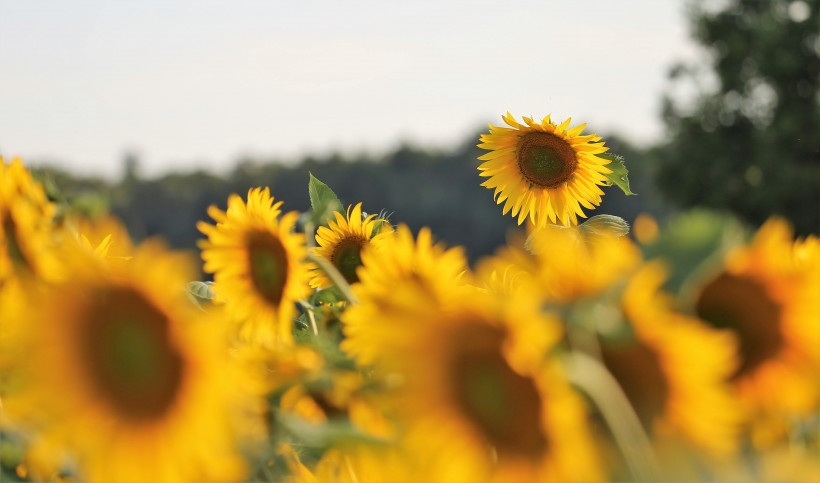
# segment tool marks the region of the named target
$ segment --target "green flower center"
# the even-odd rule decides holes
[[[168,331],[169,321],[166,315],[156,308],[140,294],[132,290],[123,288],[99,292],[87,310],[87,326],[80,332],[81,344],[88,370],[99,391],[118,414],[130,419],[141,420],[159,418],[169,410],[181,388],[184,369],[183,358],[170,339]]]
[[[722,273],[704,287],[696,303],[696,311],[699,317],[716,327],[730,329],[737,334],[740,344],[741,364],[734,376],[736,378],[754,371],[760,365],[776,356],[785,343],[784,336],[781,331],[781,322],[782,310],[780,305],[771,298],[763,286],[753,279]]]
[[[331,256],[331,261],[348,283],[355,283],[359,281],[356,269],[362,265],[361,256],[361,251],[363,247],[364,241],[357,237],[349,237],[342,240],[338,243]]]
[[[260,295],[273,305],[278,306],[281,302],[288,277],[289,266],[286,249],[279,238],[267,232],[259,232],[251,235],[248,240],[248,260],[252,284]]]
[[[577,167],[578,162],[575,151],[566,141],[555,135],[543,132],[536,132],[525,135],[518,146],[518,165],[522,176],[532,184],[546,189],[555,188],[570,180]]]
[[[500,454],[516,457],[523,456],[537,458],[547,448],[547,441],[541,427],[541,397],[532,379],[518,374],[509,365],[500,351],[504,335],[502,331],[480,324],[469,324],[469,328],[454,337],[459,342],[451,363],[451,379],[457,405],[475,427]]]

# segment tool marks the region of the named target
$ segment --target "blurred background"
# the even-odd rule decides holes
[[[228,195],[267,185],[288,210],[308,210],[308,170],[334,189],[345,204],[362,201],[367,212],[385,211],[416,229],[426,224],[446,243],[464,245],[473,260],[503,243],[515,220],[504,216],[477,175],[478,137],[488,123],[501,124],[501,113],[587,122],[589,131],[602,135],[613,153],[625,156],[635,197],[610,187],[597,213],[617,214],[631,222],[640,212],[663,218],[688,207],[702,207],[731,212],[754,225],[775,214],[789,218],[800,234],[820,233],[820,0],[530,1],[498,2],[444,0],[407,2],[347,1],[46,1],[0,0],[0,156],[20,156],[39,172],[54,194],[91,213],[111,211],[124,220],[135,238],[162,235],[175,247],[192,248],[201,236],[195,226],[211,203],[224,207]]]

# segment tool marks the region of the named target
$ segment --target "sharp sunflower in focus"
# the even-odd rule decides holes
[[[490,133],[481,135],[479,147],[491,151],[478,158],[484,161],[479,167],[480,176],[488,178],[481,185],[494,190],[494,197],[498,204],[504,203],[503,213],[517,217],[519,225],[529,218],[535,226],[542,227],[550,223],[568,226],[578,224],[578,216],[586,217],[581,208],[593,209],[600,204],[603,193],[599,186],[609,184],[607,176],[613,172],[607,167],[611,160],[596,156],[609,150],[598,135],[582,135],[585,124],[570,128],[571,118],[557,125],[547,116],[540,122],[524,116],[525,124],[521,124],[508,112],[503,119],[509,127],[497,127],[490,124]]]
[[[293,232],[298,215],[294,210],[280,217],[282,202],[275,202],[268,189],[255,188],[248,191],[247,203],[236,195],[229,196],[227,212],[212,206],[207,212],[216,222],[215,226],[201,221],[197,226],[208,238],[200,242],[205,271],[214,274],[214,287],[219,301],[223,301],[237,323],[240,339],[267,345],[283,343],[291,345],[293,320],[296,314],[295,302],[307,296],[309,292],[305,262],[306,250],[304,236]]]
[[[346,216],[338,212],[334,212],[335,220],[330,220],[327,227],[321,226],[317,229],[316,240],[319,246],[313,249],[313,253],[326,259],[338,270],[348,283],[358,282],[357,268],[362,265],[361,252],[367,246],[380,247],[393,233],[392,226],[384,219],[380,218],[376,215],[368,215],[363,220],[361,202],[348,210]],[[332,282],[320,267],[313,266],[310,273],[311,277],[310,284],[312,288],[325,288],[331,286]]]

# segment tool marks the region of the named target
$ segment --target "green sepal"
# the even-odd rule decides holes
[[[187,285],[187,293],[190,300],[199,307],[202,308],[203,303],[209,303],[214,298],[215,294],[212,288],[212,282],[191,281]]]
[[[309,173],[309,184],[308,188],[311,205],[311,220],[317,225],[323,225],[333,216],[334,212],[342,212],[342,204],[338,197],[332,189]]]
[[[612,171],[612,173],[605,175],[607,178],[606,186],[616,185],[628,196],[636,194],[631,191],[628,176],[628,171],[623,157],[619,155],[608,153],[598,154],[597,156],[611,161],[606,167]]]
[[[629,224],[622,218],[617,216],[604,214],[594,216],[590,218],[578,227],[582,234],[589,239],[599,238],[605,236],[612,236],[621,237],[627,235],[630,230]]]

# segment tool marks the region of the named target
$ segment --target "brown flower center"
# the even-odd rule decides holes
[[[20,245],[17,232],[17,226],[11,214],[7,212],[2,225],[6,248],[6,251],[11,261],[19,265],[30,269],[32,265],[27,258]]]
[[[640,341],[629,344],[602,345],[602,356],[604,364],[618,382],[641,421],[646,431],[651,431],[653,421],[664,413],[669,396],[669,386],[667,378],[660,363],[660,359],[656,351]]]
[[[169,337],[169,321],[167,315],[155,307],[139,293],[128,288],[104,290],[95,296],[86,312],[87,324],[80,333],[80,347],[86,363],[86,369],[106,402],[119,414],[126,419],[137,420],[148,420],[160,418],[171,408],[183,384],[185,367],[182,355]]]
[[[730,329],[737,334],[740,344],[741,364],[733,377],[738,378],[755,370],[758,366],[776,356],[785,343],[784,337],[781,331],[781,306],[769,296],[764,286],[751,278],[734,276],[727,273],[722,273],[704,287],[696,303],[696,311],[699,317],[716,327]]]
[[[248,259],[251,280],[254,287],[260,295],[273,305],[278,306],[281,302],[288,277],[289,266],[286,249],[279,238],[267,232],[255,232],[249,236],[247,243]]]
[[[532,379],[518,374],[509,365],[501,352],[504,332],[481,324],[469,324],[453,339],[459,342],[451,359],[450,374],[456,401],[461,411],[502,457],[506,455],[517,457],[537,457],[543,453],[548,443],[541,429],[541,397]]]
[[[331,256],[331,262],[339,271],[348,283],[355,283],[359,281],[356,269],[362,265],[361,256],[361,251],[365,242],[361,238],[354,236],[350,236],[340,241],[335,248]]]
[[[518,147],[518,165],[522,175],[532,184],[546,189],[555,188],[570,180],[577,167],[578,162],[575,151],[566,141],[553,134],[542,132],[534,132],[524,136]]]

